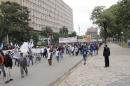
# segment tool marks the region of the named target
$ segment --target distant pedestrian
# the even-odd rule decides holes
[[[40,51],[41,57],[44,57],[44,48],[41,48]]]
[[[24,55],[23,57],[23,53],[20,53],[20,59],[19,63],[20,61],[20,66],[21,78],[24,78],[25,73],[27,76],[28,72],[27,65],[28,67],[27,59]]]
[[[83,55],[84,65],[86,65],[87,56],[88,54],[88,50],[86,46],[84,46],[83,49],[82,54],[83,52]]]
[[[33,66],[34,63],[33,58],[34,58],[32,54],[32,51],[30,47],[29,50],[27,53],[28,53],[28,57],[29,59],[28,64],[32,63]]]
[[[60,54],[58,49],[57,49],[55,54],[56,56],[57,62],[59,62],[59,54]]]
[[[47,48],[45,46],[44,51],[44,52],[43,55],[44,53],[43,58],[44,56],[47,60]]]
[[[96,47],[96,54],[98,55],[99,48],[99,44],[97,42]]]
[[[103,55],[105,59],[105,67],[109,67],[109,62],[110,50],[108,46],[106,45],[105,45],[103,53]]]
[[[52,60],[53,54],[52,53],[52,49],[50,49],[48,53],[48,57],[47,57],[49,65],[50,67],[52,64]]]
[[[75,50],[75,55],[78,56],[79,52],[79,50],[77,46],[76,46],[74,50]]]

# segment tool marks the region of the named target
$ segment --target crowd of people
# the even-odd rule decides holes
[[[38,48],[31,48],[29,47],[26,53],[21,52],[19,47],[16,47],[12,50],[6,51],[6,52],[2,50],[0,50],[0,75],[3,75],[3,78],[5,78],[5,83],[7,83],[13,80],[13,78],[11,76],[10,71],[13,67],[15,65],[19,67],[20,69],[21,78],[24,78],[27,74],[28,76],[28,67],[31,65],[33,65],[38,62],[41,62],[41,59],[44,58],[48,61],[48,65],[50,66],[53,65],[53,58],[54,60],[54,57],[59,64],[61,60],[65,58],[65,55],[73,56],[77,56],[82,55],[83,57],[84,64],[85,66],[88,55],[94,56],[98,54],[99,47],[103,44],[96,42],[92,42],[94,43],[73,43],[67,44],[51,45]],[[5,68],[9,70],[7,71],[5,71]]]

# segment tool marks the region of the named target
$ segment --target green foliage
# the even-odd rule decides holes
[[[33,39],[34,45],[38,45],[37,44],[39,40],[39,33],[37,32],[31,32],[30,35],[31,35],[31,39]]]
[[[102,12],[103,12],[105,7],[103,6],[96,6],[92,12],[91,17],[90,19],[94,21],[92,22],[95,23],[98,21],[98,18],[99,20],[102,14]]]
[[[105,8],[103,6],[99,6],[95,7],[95,8],[92,13],[91,18],[92,19],[94,24],[96,24],[101,28],[101,32],[100,32],[102,37],[106,39],[108,37],[115,37],[118,33],[118,35],[120,39],[122,35],[121,32],[124,32],[124,34],[123,34],[127,40],[129,38],[130,40],[129,36],[130,26],[129,28],[130,24],[130,1],[128,0],[121,0],[116,4],[107,9],[103,9]]]
[[[7,29],[4,25],[4,19],[2,15],[0,15],[0,42],[2,42],[2,41],[7,34]]]
[[[6,30],[6,36],[7,34],[9,35],[9,39],[12,39],[10,40],[14,42],[18,43],[17,42],[21,43],[21,42],[29,40],[29,35],[30,37],[29,32],[30,28],[31,29],[29,26],[29,20],[30,22],[29,16],[29,12],[27,7],[20,6],[20,5],[14,2],[10,2],[8,1],[6,2],[2,2],[2,4],[0,6],[0,11],[3,18],[3,22],[4,21],[2,25]]]
[[[52,34],[53,34],[53,29],[52,31],[51,27],[46,26],[45,28],[42,28],[41,35],[47,37]]]
[[[54,34],[53,32],[53,41],[55,44],[59,42],[59,40],[60,34],[55,32]]]
[[[78,35],[77,34],[75,31],[70,34],[68,34],[69,37],[73,37]]]
[[[95,8],[92,13],[91,18],[93,21],[93,23],[97,24],[101,29],[102,33],[101,34],[105,40],[106,40],[106,39],[108,35],[108,31],[107,30],[109,21],[108,23],[108,17],[104,12],[104,6],[98,6],[96,7]]]
[[[67,37],[68,35],[68,27],[67,29],[64,25],[63,28],[61,28],[59,32],[61,38],[62,37]]]

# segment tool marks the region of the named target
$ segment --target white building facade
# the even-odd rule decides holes
[[[60,29],[61,28],[64,26],[68,28],[69,32],[72,32],[73,30],[73,12],[71,8],[64,2],[61,0],[1,0],[4,1],[14,1],[20,4],[29,8],[30,13],[30,17],[31,21],[30,22],[30,26],[34,28],[34,30],[39,31],[43,30],[41,29],[47,27],[51,27],[54,32],[58,32]]]

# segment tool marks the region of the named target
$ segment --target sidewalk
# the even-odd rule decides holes
[[[108,68],[104,68],[104,57],[102,56],[103,48],[102,46],[101,50],[100,48],[99,55],[94,57],[89,57],[89,59],[86,65],[84,67],[83,63],[79,64],[78,67],[73,70],[73,72],[60,83],[59,86],[128,86],[128,85],[130,86],[130,49],[124,48],[122,48],[115,44],[110,44],[109,46],[111,50],[110,63],[110,67]]]

